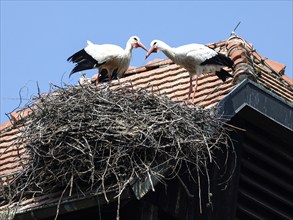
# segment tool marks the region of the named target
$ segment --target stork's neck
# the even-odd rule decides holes
[[[133,48],[130,42],[127,42],[125,49],[125,53],[130,54],[132,53],[132,50]]]
[[[159,48],[167,57],[174,61],[175,57],[175,55],[174,48],[170,47],[170,46],[163,42],[161,42]]]

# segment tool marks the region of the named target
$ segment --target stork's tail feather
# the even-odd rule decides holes
[[[91,56],[83,49],[82,49],[68,58],[67,61],[71,62],[76,63],[76,65],[71,72],[69,76],[69,77],[73,74],[80,71],[85,70],[87,70],[99,67],[101,65],[105,63],[100,63]]]
[[[219,78],[224,82],[226,81],[226,79],[230,77],[233,78],[233,77],[230,73],[223,69],[219,70],[221,71],[216,71],[215,73],[218,77]]]
[[[226,56],[223,54],[219,53],[218,55],[220,56],[222,61],[225,65],[226,66],[233,69],[234,62],[227,56]]]

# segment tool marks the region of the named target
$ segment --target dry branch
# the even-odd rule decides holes
[[[176,177],[182,164],[189,164],[199,168],[213,161],[214,151],[221,146],[228,146],[229,139],[221,121],[216,116],[216,109],[206,109],[188,106],[183,103],[176,103],[165,97],[157,96],[142,89],[136,90],[120,87],[116,89],[102,88],[98,90],[90,85],[82,85],[63,88],[56,88],[45,96],[40,96],[28,105],[34,107],[31,114],[27,118],[19,143],[25,143],[25,147],[29,154],[28,162],[25,168],[14,181],[16,186],[10,195],[18,196],[22,193],[27,196],[37,193],[44,194],[69,188],[69,195],[81,193],[96,192],[103,193],[108,202],[107,193],[115,189],[119,198],[126,186],[135,179],[139,180],[147,177],[150,173],[160,179]],[[168,176],[154,168],[163,164],[169,167],[171,171]],[[191,177],[195,180],[199,179]]]

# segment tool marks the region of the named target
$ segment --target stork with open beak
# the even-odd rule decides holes
[[[117,77],[120,79],[127,70],[129,66],[132,54],[132,49],[135,48],[140,47],[147,51],[146,47],[142,44],[137,36],[131,36],[127,42],[125,49],[122,48],[116,45],[110,44],[94,44],[88,40],[87,43],[88,45],[83,49],[74,54],[67,59],[67,61],[72,62],[76,64],[70,73],[69,77],[73,74],[80,71],[92,69],[96,68],[99,70],[99,74],[106,71],[107,72],[109,81],[111,81],[114,72],[117,73]]]
[[[227,72],[223,67],[228,67],[233,69],[233,61],[228,57],[222,54],[217,52],[210,48],[204,45],[200,44],[191,44],[185,45],[175,48],[171,47],[165,43],[159,40],[154,40],[151,42],[151,46],[146,56],[146,60],[150,55],[151,53],[161,51],[170,59],[175,63],[185,68],[189,72],[190,78],[189,94],[188,96],[189,100],[192,90],[192,82],[195,78],[196,84],[194,89],[194,96],[196,91],[197,90],[198,78],[200,74],[207,73],[213,73],[217,75],[224,83],[227,77],[234,77]],[[194,97],[193,95],[193,101]]]

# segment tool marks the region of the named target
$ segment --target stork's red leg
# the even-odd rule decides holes
[[[192,76],[190,76],[190,80],[189,91],[188,99],[190,99],[190,97],[192,90]]]
[[[193,100],[192,100],[194,103],[195,94],[197,90],[198,80],[198,76],[196,75],[195,74],[196,80],[194,91]]]

